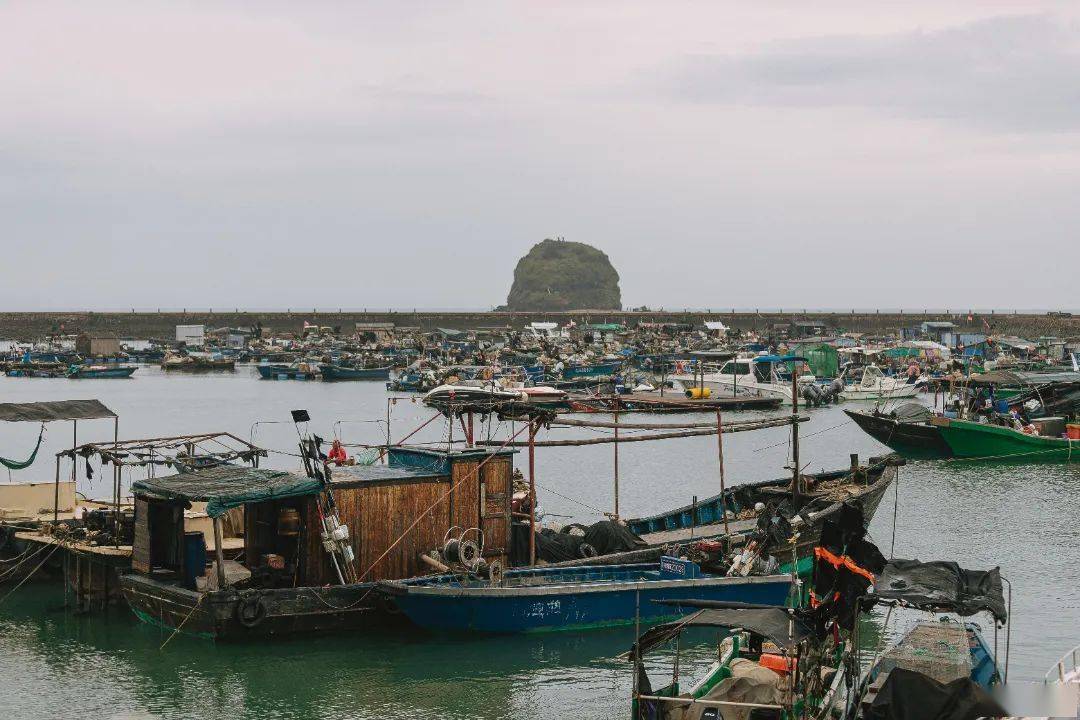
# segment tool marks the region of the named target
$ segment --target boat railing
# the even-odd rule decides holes
[[[705,699],[681,697],[672,697],[653,695],[638,695],[637,700],[642,701],[655,701],[671,703],[678,703],[686,706],[699,705],[703,707],[729,707],[755,709],[786,710],[782,705]]]
[[[1044,676],[1044,683],[1048,682],[1075,683],[1080,682],[1080,644],[1061,657],[1054,665]]]

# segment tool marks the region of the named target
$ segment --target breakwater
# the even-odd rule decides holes
[[[470,329],[488,327],[522,327],[531,322],[619,323],[632,327],[647,323],[682,323],[699,325],[706,320],[719,320],[736,329],[763,331],[795,322],[819,322],[823,335],[844,332],[890,333],[928,321],[952,321],[962,331],[994,333],[1032,338],[1041,336],[1080,337],[1080,318],[1047,313],[898,311],[818,312],[786,311],[571,311],[567,312],[425,311],[239,311],[221,312],[208,310],[171,312],[102,312],[72,311],[0,313],[0,339],[27,341],[37,340],[52,334],[107,333],[127,338],[173,338],[176,324],[204,324],[208,329],[259,325],[270,334],[300,332],[305,322],[350,330],[358,323],[392,323],[399,327]]]

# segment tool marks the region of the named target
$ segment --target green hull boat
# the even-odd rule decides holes
[[[1065,461],[1080,460],[1080,441],[1025,433],[1009,427],[948,418],[933,417],[929,424],[936,427],[942,438],[952,451],[953,457],[960,459],[1015,459],[1027,461]]]

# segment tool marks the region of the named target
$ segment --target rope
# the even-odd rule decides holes
[[[804,436],[800,436],[800,439],[803,440],[844,426],[845,425],[850,424],[854,421],[848,420],[846,422],[808,434]],[[787,444],[791,441],[789,439],[781,442],[755,449],[754,452],[759,452]]]
[[[61,547],[61,544],[57,544],[52,547],[52,549],[40,563],[10,591],[1,598],[0,599],[0,606],[17,590],[39,570],[51,556],[54,553]]]
[[[168,643],[178,634],[179,634],[182,628],[200,606],[203,600],[209,593],[205,593],[200,594],[199,599],[182,621],[173,631],[170,635],[162,644],[159,648],[159,651],[163,650]]]

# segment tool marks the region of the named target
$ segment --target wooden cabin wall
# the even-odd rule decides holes
[[[454,489],[451,495],[452,510],[451,515],[451,525],[455,525],[465,529],[480,527],[480,484],[477,471],[479,461],[474,459],[470,460],[461,460],[455,459],[451,466],[451,479]]]
[[[483,555],[488,561],[498,560],[504,567],[508,565],[511,523],[512,479],[512,463],[510,457],[493,457],[481,469],[481,481],[483,485],[483,503],[481,519],[485,545]]]
[[[446,495],[449,485],[445,478],[433,478],[429,481],[396,484],[376,484],[360,488],[360,532],[353,536],[360,572],[372,568],[365,580],[401,579],[428,573],[431,569],[417,560],[418,555],[440,547],[449,524],[449,504],[447,499],[439,500]],[[383,559],[377,560],[398,538],[402,539]]]
[[[134,505],[134,534],[131,565],[134,571],[146,574],[151,573],[151,545],[149,523],[149,503],[144,499],[136,497]]]

